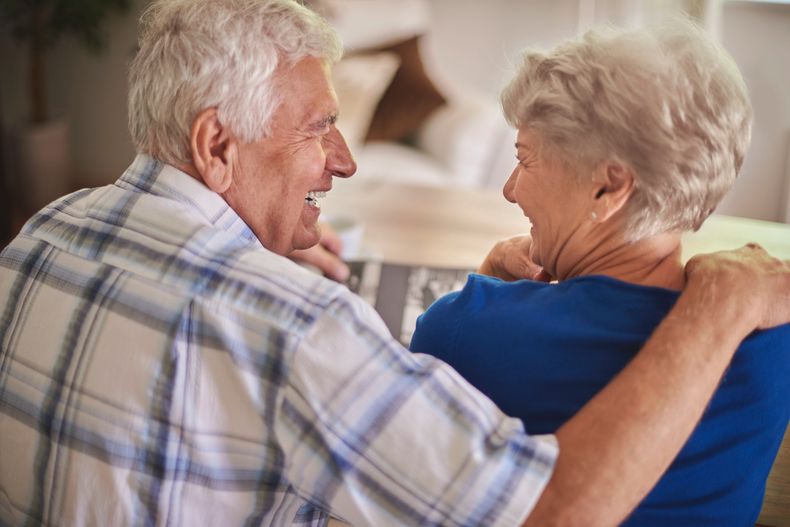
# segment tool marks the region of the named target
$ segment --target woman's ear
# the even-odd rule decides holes
[[[227,128],[219,121],[216,108],[210,108],[199,113],[193,121],[190,133],[190,142],[193,164],[206,186],[216,193],[221,194],[227,191],[233,180],[233,171],[237,153],[237,146],[235,138],[229,133]]]
[[[635,181],[632,169],[617,161],[609,160],[603,162],[593,171],[592,202],[592,211],[591,218],[596,222],[602,222],[607,220],[624,207],[634,190]]]

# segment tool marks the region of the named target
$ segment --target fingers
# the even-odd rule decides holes
[[[496,252],[496,248],[494,248],[487,256],[477,270],[478,274],[504,279],[507,280],[502,274],[503,266],[499,260],[499,256]]]
[[[321,232],[321,238],[318,244],[308,249],[295,251],[288,256],[294,260],[315,268],[325,276],[333,280],[343,283],[348,279],[350,272],[348,265],[343,262],[339,256],[342,249],[342,241],[332,227],[327,223],[322,223],[319,225]]]
[[[289,256],[296,261],[305,263],[316,268],[327,277],[331,279],[342,283],[348,279],[350,272],[349,267],[334,253],[326,249],[321,243],[308,249],[295,251]]]
[[[544,273],[540,266],[536,265],[529,257],[529,251],[531,244],[531,237],[527,235],[522,235],[498,242],[491,250],[478,270],[478,273],[499,278],[506,281],[513,281],[523,279],[529,279],[545,281],[551,281],[549,275]]]
[[[688,277],[693,277],[698,270],[701,274],[717,272],[733,272],[735,267],[742,266],[746,266],[747,268],[751,265],[753,270],[757,271],[759,266],[764,266],[768,261],[773,259],[762,246],[756,243],[750,243],[738,249],[696,255],[691,258],[686,265],[686,273]]]
[[[751,243],[739,249],[695,256],[689,261],[686,267],[688,287],[705,289],[709,297],[716,297],[720,302],[724,302],[739,310],[752,326],[752,329],[762,329],[790,322],[790,262],[774,258],[759,244]]]
[[[768,254],[766,250],[760,245],[759,244],[754,242],[749,242],[751,243],[747,243],[745,247],[751,249],[761,252],[765,254]]]
[[[320,225],[321,235],[320,244],[333,254],[340,255],[342,248],[342,241],[333,228],[327,223],[321,223]]]
[[[326,249],[322,246],[315,246],[315,260],[314,265],[321,269],[325,276],[335,281],[343,283],[348,279],[350,272],[348,265],[341,260],[337,254]]]

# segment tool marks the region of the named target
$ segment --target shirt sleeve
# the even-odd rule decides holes
[[[455,307],[459,292],[454,292],[443,296],[438,299],[422,314],[418,317],[409,347],[413,353],[427,353],[444,361],[452,363],[450,355],[456,341],[461,320],[459,310]]]
[[[294,488],[306,498],[355,525],[520,525],[531,511],[549,479],[559,450],[554,436],[527,436],[520,421],[503,415],[498,408],[447,365],[431,356],[412,354],[391,337],[383,322],[370,306],[350,294],[335,299],[306,337],[298,341],[276,420],[278,440],[285,455],[287,477]]]

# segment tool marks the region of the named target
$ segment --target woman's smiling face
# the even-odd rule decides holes
[[[518,205],[532,223],[531,235],[533,239],[529,257],[556,278],[562,260],[566,263],[571,262],[585,250],[583,239],[578,236],[580,227],[589,219],[589,197],[592,181],[588,183],[569,170],[569,165],[548,152],[536,134],[527,128],[520,128],[517,135],[516,148],[517,165],[503,188],[503,194],[507,200]]]

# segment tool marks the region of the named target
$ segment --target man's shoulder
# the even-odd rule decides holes
[[[239,250],[234,254],[220,256],[225,259],[221,276],[210,290],[206,291],[206,298],[245,310],[249,309],[263,311],[269,313],[281,307],[289,306],[297,308],[310,318],[317,316],[335,302],[341,300],[346,301],[353,296],[346,287],[302,267],[291,260],[262,248],[247,247]]]
[[[44,251],[50,264],[35,264],[36,268],[75,279],[70,288],[81,287],[102,270],[106,273],[123,274],[126,289],[157,291],[173,305],[195,304],[226,317],[235,317],[245,325],[261,321],[297,331],[308,326],[333,302],[344,295],[345,288],[299,266],[290,260],[266,250],[251,235],[246,226],[220,222],[212,223],[187,204],[146,192],[111,185],[104,187],[82,191],[60,199],[42,210],[28,222],[22,233],[5,251],[4,262],[18,274],[24,274],[24,262],[30,262],[32,252]],[[57,287],[67,287],[60,281]]]

